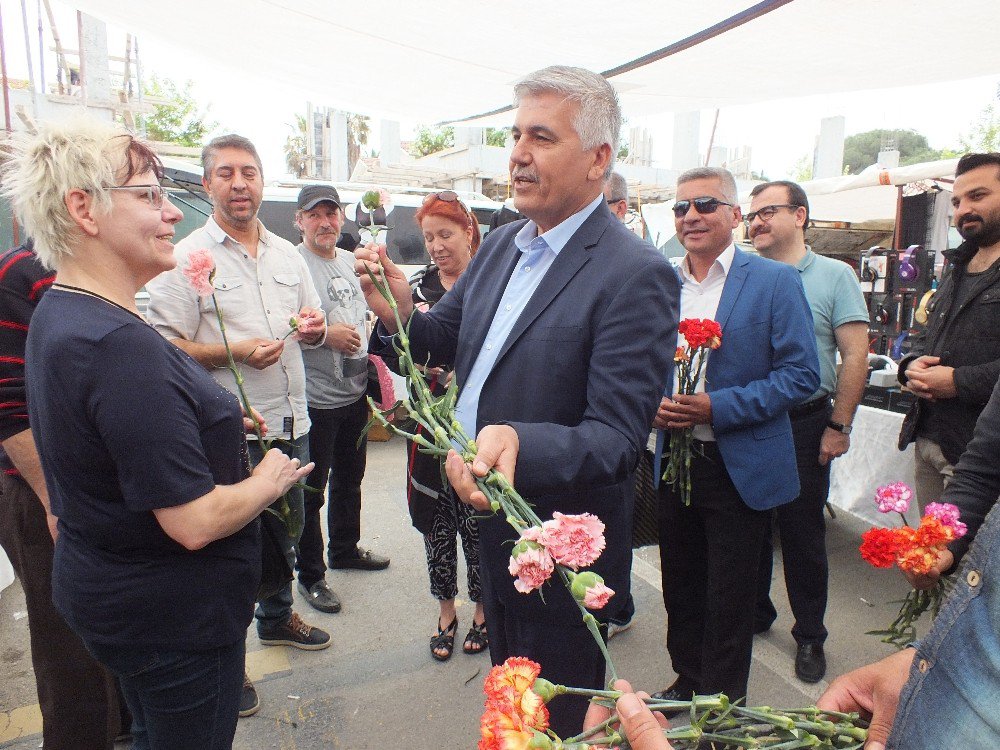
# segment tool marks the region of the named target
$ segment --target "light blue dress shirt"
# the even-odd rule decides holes
[[[515,245],[522,254],[508,282],[481,349],[470,372],[467,382],[463,385],[456,406],[456,416],[467,435],[475,440],[479,401],[482,389],[515,323],[559,253],[591,214],[604,200],[603,192],[591,203],[542,235],[537,234],[538,226],[531,220],[514,237]]]

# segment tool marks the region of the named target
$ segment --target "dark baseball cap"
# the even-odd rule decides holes
[[[308,185],[302,188],[298,196],[297,205],[297,210],[311,210],[317,205],[322,202],[331,202],[339,208],[341,208],[339,195],[336,189],[332,186],[328,185],[317,184],[315,185]]]

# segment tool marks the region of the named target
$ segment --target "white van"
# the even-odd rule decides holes
[[[388,217],[388,231],[378,237],[387,244],[390,258],[410,275],[430,262],[420,230],[414,218],[415,213],[427,195],[439,191],[431,188],[390,187],[394,208]],[[297,196],[302,187],[309,184],[334,184],[345,208],[350,204],[358,202],[365,191],[385,186],[356,183],[329,183],[317,180],[297,180],[265,186],[259,216],[266,228],[296,245],[302,240],[294,224]],[[182,239],[204,223],[212,208],[201,184],[202,170],[201,165],[163,156],[164,174],[163,186],[168,189],[171,201],[184,212],[184,218],[176,228],[176,239]],[[459,197],[477,218],[482,235],[486,234],[491,216],[502,204],[477,193],[458,191]],[[360,238],[358,224],[347,220],[338,246],[353,250]]]

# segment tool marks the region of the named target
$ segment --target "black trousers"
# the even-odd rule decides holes
[[[43,724],[43,742],[46,750],[110,750],[121,727],[117,683],[114,677],[92,657],[76,634],[71,630],[53,605],[51,584],[54,547],[40,500],[22,478],[0,474],[0,541],[21,581],[26,601],[32,661]]]
[[[746,695],[752,651],[754,606],[760,553],[769,525],[770,513],[752,510],[743,502],[725,467],[715,443],[697,443],[691,467],[691,506],[684,506],[679,494],[663,483],[660,487],[660,554],[664,601],[668,617],[667,645],[673,669],[687,683],[703,694],[724,693],[733,701]]]
[[[829,410],[823,410],[791,419],[801,491],[797,499],[774,510],[782,551],[784,574],[789,601],[795,620],[791,633],[798,644],[823,644],[828,634],[824,621],[828,591],[829,566],[826,545],[825,507],[830,485],[830,465],[821,466],[818,461],[820,442],[829,418]],[[773,557],[771,534],[767,534],[758,572],[758,590],[755,619],[760,626],[775,621],[777,614],[770,597]]]
[[[315,467],[306,480],[307,485],[319,491],[304,493],[305,514],[303,532],[298,548],[297,566],[301,583],[308,587],[322,579],[326,569],[323,557],[324,547],[319,513],[324,504],[327,488],[329,500],[327,515],[329,536],[328,551],[330,560],[355,556],[361,533],[361,486],[366,466],[367,437],[361,435],[369,417],[368,405],[363,395],[355,403],[332,409],[308,408],[311,425],[309,435],[310,460],[315,461]]]

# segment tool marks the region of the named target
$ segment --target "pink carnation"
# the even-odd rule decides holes
[[[385,411],[391,408],[396,401],[394,389],[394,383],[387,367],[382,359],[376,355],[369,355],[369,359],[375,367],[378,376],[378,380],[381,394],[381,401],[378,405],[379,409]]]
[[[939,503],[935,502],[927,505],[924,514],[926,516],[931,516],[936,518],[944,525],[953,529],[956,538],[964,536],[967,531],[967,525],[960,521],[960,512],[956,505],[948,503]]]
[[[566,515],[557,511],[553,515],[553,519],[543,523],[542,528],[541,541],[558,563],[574,570],[591,565],[598,558],[605,547],[604,531],[606,526],[599,518],[589,513],[574,515]]]
[[[214,292],[212,281],[216,266],[211,252],[207,247],[192,252],[189,256],[187,264],[183,271],[184,275],[200,297],[210,297]]]
[[[903,482],[895,482],[876,488],[876,503],[879,511],[883,513],[896,512],[901,514],[906,512],[909,508],[913,493],[911,488]]]
[[[522,593],[528,593],[542,586],[549,578],[554,570],[554,564],[551,556],[545,548],[532,541],[525,540],[516,544],[510,558],[509,571],[516,579],[514,583],[515,588]]]
[[[593,610],[598,610],[603,608],[614,594],[614,591],[601,582],[587,589],[583,602],[584,607]]]

